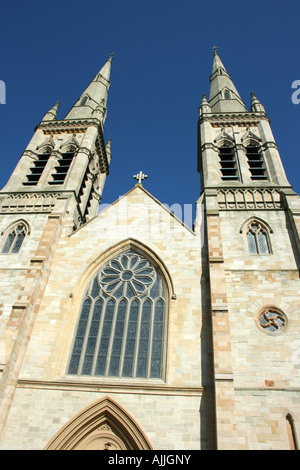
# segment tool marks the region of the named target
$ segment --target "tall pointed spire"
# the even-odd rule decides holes
[[[214,54],[212,74],[210,78],[211,85],[210,89],[209,104],[211,107],[211,112],[247,112],[245,105],[231,79],[217,52],[217,48],[214,46]]]
[[[95,108],[101,109],[106,111],[106,107],[108,95],[108,91],[110,87],[110,77],[111,65],[113,54],[111,54],[108,60],[97,74],[71,109],[65,118],[66,119],[80,119],[103,116],[101,118],[103,125],[106,117],[106,112],[94,112]]]

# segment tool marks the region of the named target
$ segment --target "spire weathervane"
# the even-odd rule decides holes
[[[214,52],[214,54],[216,54],[218,49],[219,49],[219,47],[214,45],[212,48],[212,49]]]
[[[140,172],[132,177],[137,180],[138,180],[138,184],[141,184],[141,181],[148,178],[148,176],[142,173],[144,172],[140,171]]]

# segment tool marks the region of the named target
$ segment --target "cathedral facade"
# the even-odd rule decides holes
[[[143,187],[142,179],[115,203],[98,212],[111,161],[111,141],[105,141],[103,133],[106,116],[112,57],[111,56],[63,120],[56,119],[59,102],[44,116],[5,187],[0,192],[0,281],[2,288],[0,370],[0,449],[41,450],[208,450],[262,450],[297,449],[300,429],[300,278],[300,199],[288,183],[265,109],[253,92],[248,111],[215,49],[208,100],[204,94],[199,109],[198,134],[198,169],[201,181],[201,193],[196,203],[197,213],[193,228],[188,227]]]

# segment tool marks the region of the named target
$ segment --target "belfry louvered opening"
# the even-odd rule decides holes
[[[37,185],[40,178],[47,163],[50,156],[49,152],[38,155],[36,160],[34,161],[33,165],[30,169],[30,173],[26,176],[27,180],[23,182],[23,185],[31,185],[29,186]]]
[[[262,152],[259,146],[255,145],[251,144],[253,145],[248,145],[246,148],[246,153],[248,160],[248,162],[252,180],[267,180],[268,178],[267,171],[265,165],[264,156],[263,158]]]
[[[74,155],[74,151],[70,151],[68,152],[62,153],[60,159],[59,157],[58,163],[55,167],[54,169],[55,171],[52,175],[53,180],[48,182],[48,184],[52,185],[57,184],[63,184],[73,159]]]
[[[224,145],[219,148],[220,163],[221,167],[222,179],[227,180],[237,180],[239,179],[239,175],[234,147]]]
[[[83,299],[68,370],[68,374],[119,377],[161,378],[163,365],[163,347],[165,320],[166,298],[164,284],[156,269],[148,259],[132,250],[128,250],[115,257],[103,266],[90,283]]]

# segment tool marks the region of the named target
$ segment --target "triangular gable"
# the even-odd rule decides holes
[[[100,210],[97,215],[84,224],[79,227],[74,233],[78,232],[80,230],[97,219],[102,217],[105,213],[124,201],[126,198],[131,199],[135,192],[140,191],[142,192],[142,195],[146,196],[145,203],[148,197],[152,201],[150,202],[154,202],[157,206],[165,211],[175,222],[179,224],[192,234],[196,233],[187,225],[170,209],[166,205],[162,203],[156,198],[140,184],[138,183],[131,189],[112,203],[106,205],[101,209],[100,205]]]

